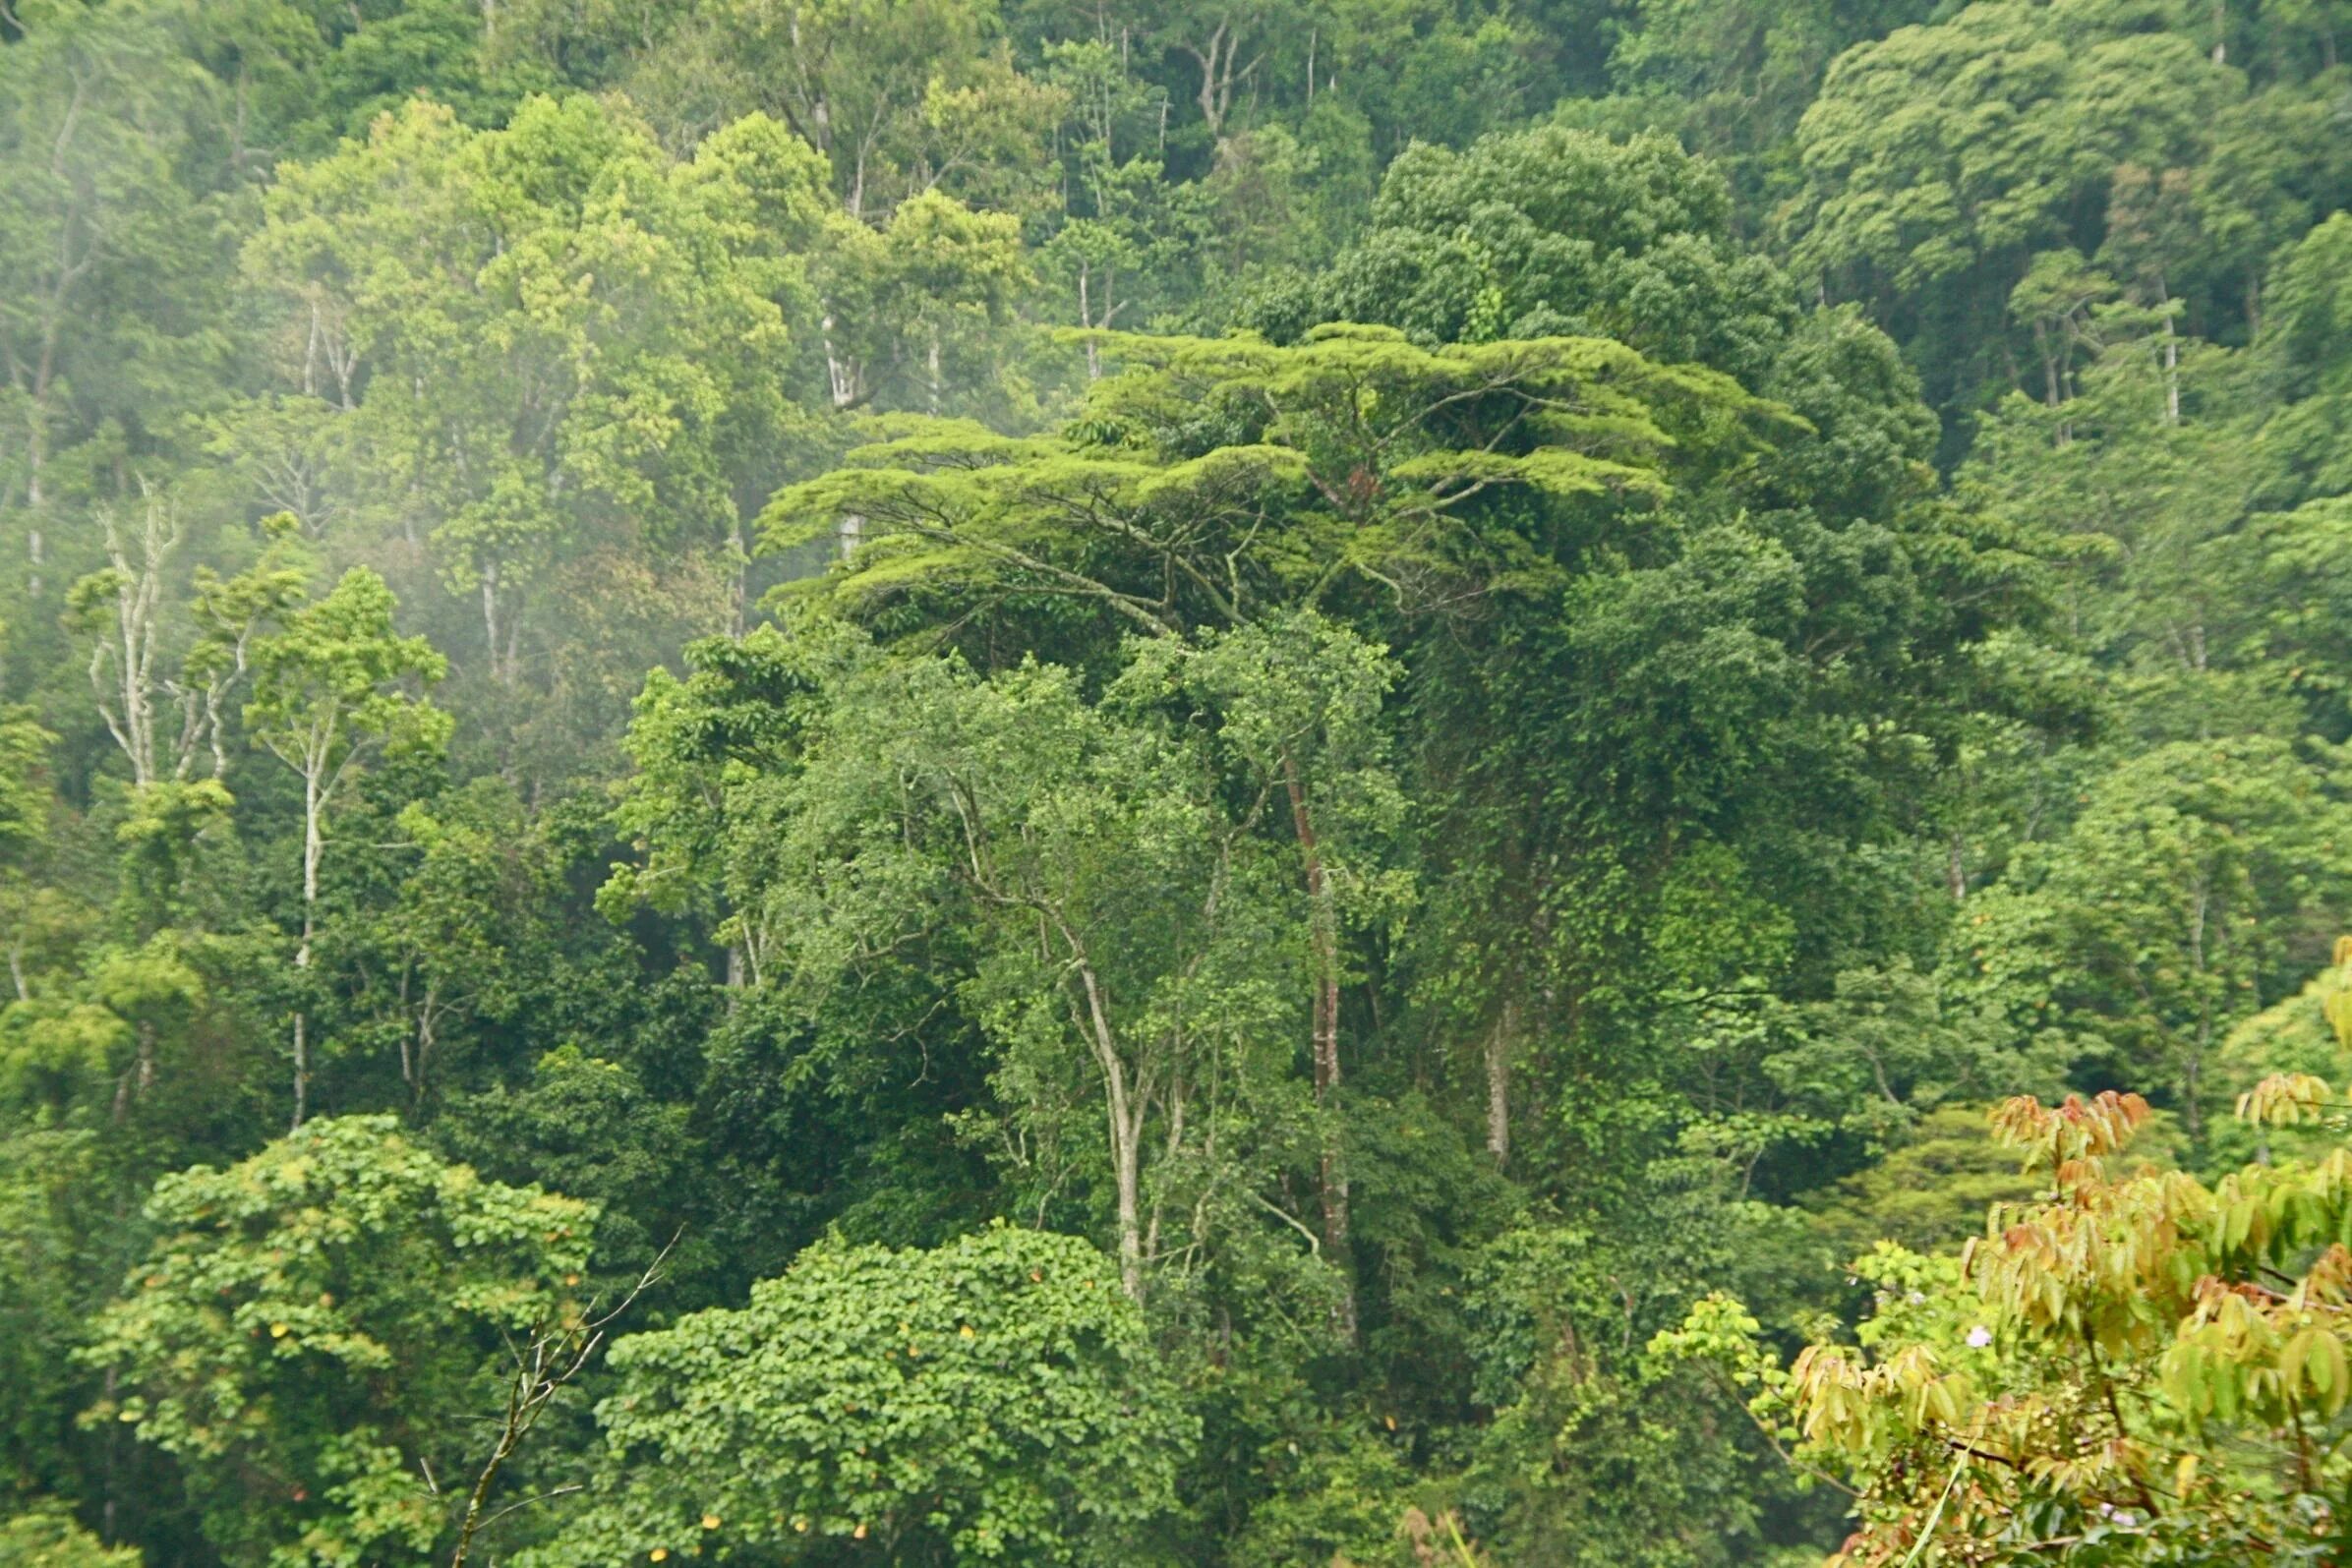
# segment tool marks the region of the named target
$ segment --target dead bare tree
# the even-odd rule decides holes
[[[523,1342],[508,1341],[513,1364],[498,1434],[466,1499],[450,1568],[464,1568],[480,1530],[507,1513],[581,1489],[576,1483],[534,1495],[485,1514],[495,1481],[559,1394],[587,1368],[612,1327],[657,1280],[677,1239],[674,1237],[615,1307],[599,1315],[593,1303],[585,1309],[560,1310],[534,1323]]]

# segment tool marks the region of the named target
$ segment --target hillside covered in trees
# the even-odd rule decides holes
[[[1613,1568],[2327,1564],[2352,1560],[2352,0],[0,0],[0,1568],[611,1568],[639,1562]]]

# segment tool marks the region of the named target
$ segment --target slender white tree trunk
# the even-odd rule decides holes
[[[1099,982],[1090,965],[1082,958],[1076,965],[1087,1007],[1086,1028],[1104,1078],[1106,1115],[1113,1164],[1119,1259],[1123,1289],[1140,1306],[1145,1300],[1145,1288],[1140,1183],[1143,1108],[1133,1102],[1128,1076],[1105,1007]]]
[[[1516,1032],[1517,1010],[1515,1001],[1505,1000],[1488,1041],[1485,1062],[1487,1085],[1487,1148],[1498,1171],[1506,1167],[1510,1143],[1509,1094],[1512,1051]]]
[[[312,963],[323,837],[323,784],[326,758],[315,754],[305,772],[305,806],[302,929],[294,965],[305,977]],[[299,1001],[293,1017],[293,1127],[299,1129],[307,1119],[309,1082],[311,1074],[307,1012]]]

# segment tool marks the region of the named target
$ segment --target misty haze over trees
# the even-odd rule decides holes
[[[2352,0],[0,0],[0,1568],[610,1568],[642,1562],[1649,1568],[2329,1564],[2352,1539]]]

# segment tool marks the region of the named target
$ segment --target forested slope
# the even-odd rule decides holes
[[[0,0],[0,1568],[868,1563],[1793,1565],[2328,1563],[2344,1550],[2352,1180],[2333,1085],[2352,1075],[2352,4],[2344,0],[1284,0],[1079,7],[1060,0]]]

